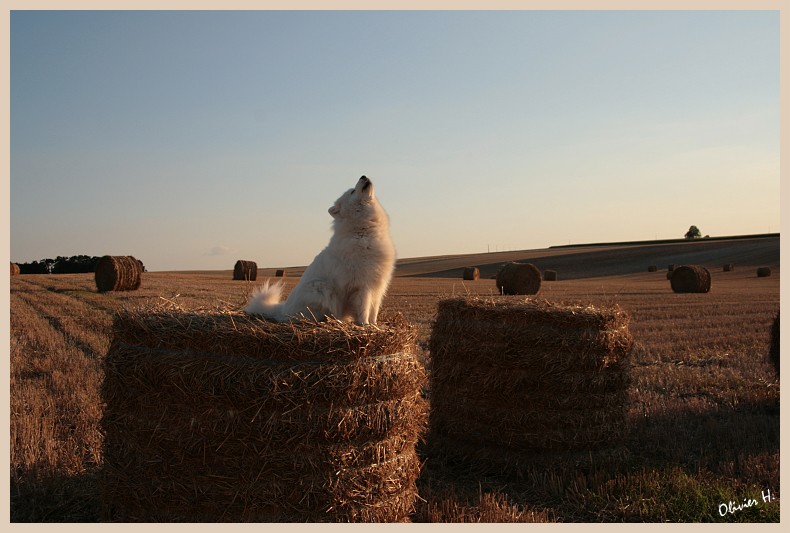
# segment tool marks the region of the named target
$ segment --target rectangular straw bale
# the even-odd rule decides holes
[[[629,356],[634,342],[628,328],[629,317],[621,309],[573,305],[560,305],[519,298],[498,298],[494,300],[466,297],[440,301],[430,341],[431,359],[431,410],[430,421],[432,448],[443,447],[443,451],[467,456],[468,449],[505,448],[511,456],[503,458],[501,453],[474,453],[475,457],[498,457],[491,465],[524,463],[526,457],[538,459],[544,454],[587,450],[616,444],[622,438],[629,376]]]
[[[425,385],[425,371],[414,352],[415,330],[399,316],[373,329],[338,321],[274,323],[232,311],[172,310],[121,311],[114,319],[112,342],[105,361],[105,381],[101,392],[107,406],[101,423],[105,434],[104,467],[100,480],[104,519],[116,521],[245,521],[268,522],[371,521],[406,522],[413,509],[420,464],[415,448],[426,424],[426,404],[420,393]]]
[[[553,374],[559,371],[604,369],[626,358],[634,341],[628,330],[628,317],[619,309],[600,309],[590,306],[560,306],[547,303],[507,297],[494,300],[474,298],[457,298],[440,301],[438,308],[438,317],[433,326],[432,341],[439,352],[452,352],[453,359],[508,368],[528,368],[532,371]]]

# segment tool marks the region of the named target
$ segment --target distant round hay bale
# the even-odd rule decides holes
[[[104,360],[103,468],[99,481],[103,519],[111,521],[288,522],[351,521],[384,522],[407,521],[414,507],[420,462],[415,448],[427,422],[427,405],[420,392],[426,384],[425,370],[415,352],[416,329],[398,316],[373,328],[338,321],[273,323],[235,311],[170,310],[123,311],[115,316],[111,346]]]
[[[759,267],[757,270],[757,277],[767,277],[771,276],[771,269],[768,267]]]
[[[257,278],[257,264],[253,261],[239,260],[235,263],[233,276],[233,280],[255,281]]]
[[[734,271],[734,264],[729,263],[731,264],[724,264],[723,267],[723,271],[725,272],[729,272]]]
[[[670,272],[674,271],[675,267],[675,265],[673,264],[669,264],[668,267],[668,271]]]
[[[286,271],[281,269],[277,269],[275,273],[275,277],[286,277]]]
[[[774,365],[777,376],[779,376],[780,358],[780,322],[779,313],[778,311],[773,322],[771,330],[771,340],[769,354],[769,359]]]
[[[557,272],[552,270],[545,270],[543,276],[544,281],[557,281]]]
[[[21,274],[20,273],[20,268],[18,264],[11,262],[10,265],[10,275],[12,276]]]
[[[431,404],[429,445],[443,454],[453,456],[478,467],[501,472],[543,460],[548,455],[569,453],[618,446],[624,436],[630,353],[634,342],[628,327],[630,317],[617,307],[574,306],[505,298],[493,300],[469,297],[440,300],[430,340],[431,362]]]
[[[475,267],[465,267],[463,273],[463,280],[475,280],[479,279],[480,275],[479,268]]]
[[[538,293],[541,285],[541,271],[531,263],[524,263],[512,262],[503,266],[498,273],[496,277],[496,285],[500,293],[506,295],[533,295]]]
[[[658,267],[654,265],[650,265],[648,268],[648,272],[657,272],[658,268]]]
[[[708,293],[711,287],[711,277],[710,273],[706,268],[695,265],[684,265],[678,267],[672,272],[671,281],[672,290],[677,293]]]
[[[99,292],[116,291],[126,291],[137,290],[141,286],[142,276],[142,267],[140,262],[134,256],[113,256],[105,255],[98,260],[95,270],[95,282]]]

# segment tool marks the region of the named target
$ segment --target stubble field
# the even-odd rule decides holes
[[[624,428],[627,457],[614,460],[599,459],[581,468],[560,464],[511,479],[475,473],[474,469],[423,452],[424,467],[418,482],[421,498],[411,520],[439,522],[698,521],[779,521],[779,382],[767,358],[772,320],[779,309],[779,273],[758,279],[751,267],[729,272],[713,271],[713,288],[709,294],[673,294],[663,272],[544,282],[537,298],[558,302],[622,306],[631,316],[630,329],[638,343],[632,355],[632,382],[628,399],[629,424]],[[232,280],[229,272],[146,273],[140,291],[97,294],[92,274],[15,276],[11,278],[10,405],[11,521],[62,521],[91,522],[100,520],[97,475],[102,466],[100,431],[102,360],[109,346],[113,313],[125,306],[144,306],[170,300],[185,306],[242,306],[252,284]],[[419,329],[418,349],[430,369],[427,345],[438,300],[464,294],[495,295],[495,281],[423,277],[396,277],[382,308],[383,315],[400,312]],[[297,278],[286,278],[287,290],[295,285]],[[758,503],[736,508],[752,499]]]

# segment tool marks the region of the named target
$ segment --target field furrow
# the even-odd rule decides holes
[[[87,356],[91,358],[98,358],[105,354],[109,346],[109,334],[111,323],[111,318],[107,312],[93,308],[80,301],[63,294],[46,291],[35,294],[20,294],[19,299],[23,301],[63,337],[65,343],[81,350]]]
[[[548,470],[531,470],[518,479],[482,478],[440,458],[428,457],[418,482],[423,499],[412,519],[451,521],[721,521],[717,511],[720,501],[737,500],[768,490],[779,496],[779,381],[767,357],[771,325],[779,306],[779,275],[761,280],[746,272],[727,277],[715,273],[713,289],[707,294],[673,294],[661,273],[543,283],[538,298],[556,302],[620,306],[631,316],[630,329],[638,345],[631,355],[631,383],[627,395],[628,422],[622,431],[628,454],[616,460],[602,459],[584,468],[559,464]],[[101,361],[110,344],[113,314],[123,307],[146,307],[171,302],[184,307],[242,308],[250,291],[267,278],[251,283],[232,281],[229,273],[146,273],[138,291],[97,293],[92,274],[14,276],[11,281],[10,345],[11,393],[11,504],[13,521],[98,521],[99,496],[96,477],[101,470]],[[417,328],[419,354],[430,369],[429,339],[439,300],[467,294],[497,298],[493,279],[395,278],[382,306],[382,319],[399,312]],[[779,502],[734,518],[752,521],[778,521]],[[284,279],[286,296],[299,279]]]
[[[90,349],[88,356],[83,347],[75,345],[69,334],[59,329],[40,312],[40,306],[28,301],[29,295],[12,294],[10,370],[11,398],[10,423],[12,448],[11,455],[12,470],[16,475],[18,483],[25,484],[44,476],[81,473],[99,464],[101,444],[98,423],[101,413],[101,402],[99,388],[102,378],[99,360]],[[107,330],[101,332],[106,337]]]

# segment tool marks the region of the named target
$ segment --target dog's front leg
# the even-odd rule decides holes
[[[372,300],[369,291],[358,290],[353,293],[351,304],[352,318],[357,324],[364,325],[369,325],[371,318]],[[375,317],[372,318],[375,324]]]
[[[375,325],[377,324],[377,319],[382,299],[380,298],[373,298],[373,296],[370,300],[370,306],[369,323]]]

